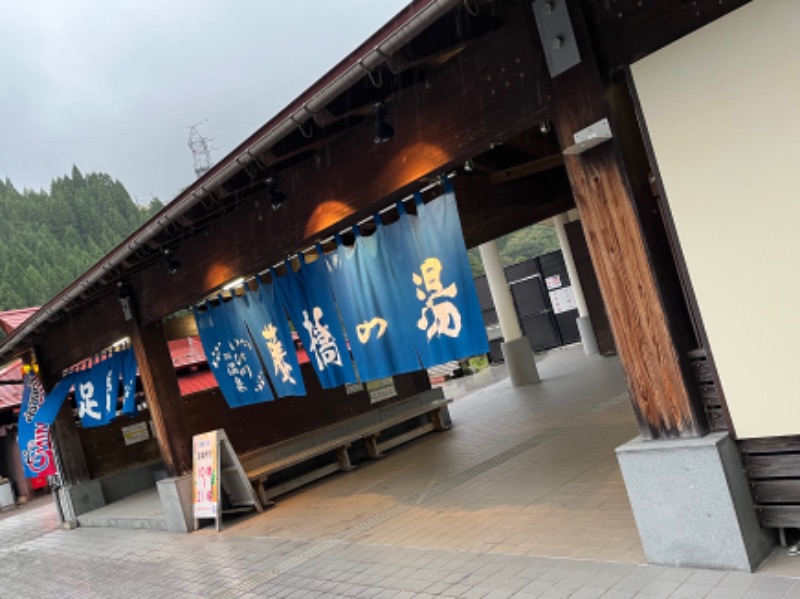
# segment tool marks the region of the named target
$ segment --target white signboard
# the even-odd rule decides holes
[[[193,510],[195,520],[203,518],[218,519],[220,508],[218,445],[217,430],[193,436]]]
[[[127,446],[146,441],[150,439],[150,435],[147,422],[141,422],[139,423],[124,427],[121,429],[126,447]]]
[[[243,509],[253,508],[261,513],[262,507],[224,430],[219,429],[193,436],[193,500],[195,528],[198,529],[198,519],[214,519],[217,531],[220,530],[222,514],[222,490],[224,490],[229,506],[224,513],[237,512]]]
[[[545,278],[545,282],[548,290],[551,290],[559,288],[562,286],[560,275],[553,275]]]
[[[576,309],[577,307],[574,295],[571,286],[567,286],[549,292],[550,301],[553,307],[554,315]]]

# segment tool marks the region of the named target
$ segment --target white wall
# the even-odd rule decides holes
[[[679,237],[737,434],[740,438],[800,434],[800,3],[796,0],[757,0],[633,65],[632,70]]]

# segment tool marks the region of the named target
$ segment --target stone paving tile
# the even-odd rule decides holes
[[[452,409],[455,427],[444,435],[431,435],[345,476],[334,477],[282,499],[273,510],[227,525],[221,535],[207,529],[191,535],[84,528],[69,532],[59,530],[52,504],[0,519],[0,597],[24,598],[245,598],[335,599],[339,597],[439,599],[565,597],[580,599],[685,598],[800,597],[800,564],[779,553],[757,574],[737,573],[646,566],[612,449],[636,433],[631,409],[623,394],[625,385],[615,360],[582,358],[578,377],[568,351],[549,355],[539,366],[545,381],[523,393],[497,381],[483,393],[461,394]]]

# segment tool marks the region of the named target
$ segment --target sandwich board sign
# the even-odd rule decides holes
[[[223,494],[228,498],[231,509],[224,512],[237,512],[243,509],[253,508],[261,513],[262,507],[223,429],[219,429],[193,436],[193,465],[192,472],[194,529],[198,529],[199,521],[205,519],[215,519],[216,531],[220,530],[223,512],[222,505]]]

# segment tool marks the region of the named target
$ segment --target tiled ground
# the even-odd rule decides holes
[[[49,504],[0,521],[0,597],[256,597],[517,598],[540,597],[613,598],[700,597],[719,598],[800,597],[800,568],[780,550],[756,575],[646,566],[612,449],[635,435],[636,429],[618,364],[614,359],[587,358],[574,348],[548,354],[539,365],[545,382],[519,392],[502,380],[474,393],[468,387],[481,385],[480,377],[464,380],[452,393],[459,398],[452,404],[453,429],[394,450],[383,460],[362,465],[351,473],[334,476],[285,498],[262,515],[228,523],[221,535],[208,528],[189,536],[157,532],[82,528],[69,532],[57,531],[54,510]]]

